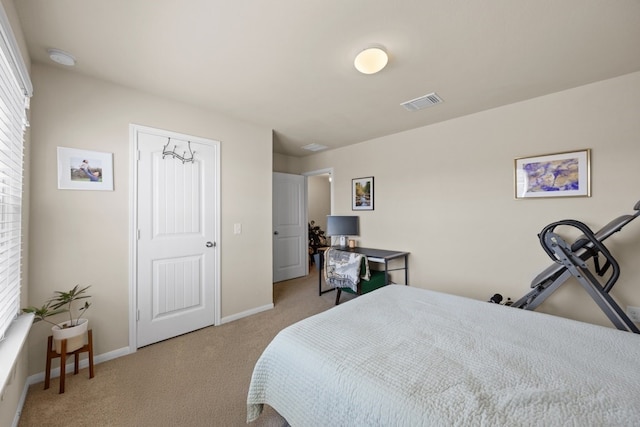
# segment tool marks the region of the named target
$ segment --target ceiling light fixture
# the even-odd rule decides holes
[[[47,51],[50,59],[55,62],[62,65],[69,66],[75,66],[75,58],[68,53],[58,49],[48,49]]]
[[[360,72],[364,74],[374,74],[382,70],[388,64],[388,56],[384,48],[379,46],[371,46],[361,51],[355,58],[354,63],[355,68]]]

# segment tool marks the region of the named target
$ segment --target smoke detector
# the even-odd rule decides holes
[[[75,65],[75,58],[70,54],[61,50],[57,49],[48,49],[47,51],[50,59],[55,62],[62,65],[71,67]]]

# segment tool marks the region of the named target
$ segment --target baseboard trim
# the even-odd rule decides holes
[[[274,304],[272,303],[266,305],[249,310],[229,316],[221,318],[220,325],[234,321],[246,317],[265,311],[269,310],[274,308]]]

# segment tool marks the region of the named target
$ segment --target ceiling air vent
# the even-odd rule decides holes
[[[426,95],[410,100],[400,104],[409,111],[416,111],[444,102],[436,93],[431,93]]]
[[[306,150],[312,151],[314,152],[324,150],[330,147],[323,145],[315,143],[312,143],[302,147],[300,147]]]

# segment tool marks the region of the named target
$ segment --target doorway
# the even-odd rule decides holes
[[[307,176],[307,192],[308,196],[307,201],[308,223],[312,221],[323,230],[326,231],[326,219],[327,215],[331,215],[332,209],[331,173],[319,173]]]
[[[304,276],[308,274],[307,251],[307,241],[306,208],[305,204],[306,196],[306,178],[301,175],[273,172],[273,199],[272,203],[273,237],[272,251],[273,255],[273,283]]]
[[[309,271],[308,229],[307,224],[312,220],[326,231],[326,216],[332,213],[333,198],[332,168],[327,168],[298,175],[275,172],[273,174],[273,283],[307,275]]]
[[[304,174],[307,178],[307,201],[308,223],[320,227],[320,229],[326,232],[327,215],[331,215],[333,211],[333,168],[311,171]],[[325,235],[327,244],[330,244],[330,239]],[[312,256],[309,263],[315,263]]]
[[[131,125],[132,164],[132,248],[131,299],[130,346],[137,348],[208,326],[219,323],[219,247],[219,142],[158,129]]]

